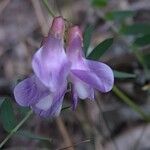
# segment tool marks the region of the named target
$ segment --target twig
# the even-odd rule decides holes
[[[69,146],[62,148],[56,150],[64,150],[70,148],[74,146],[75,147],[81,144],[91,142],[91,140],[90,139],[83,141],[82,141]]]
[[[55,17],[54,13],[53,13],[49,7],[48,2],[47,0],[44,0],[42,1],[44,5],[47,9],[49,13],[52,17]]]
[[[6,1],[2,1],[0,4],[0,15],[3,11],[8,5],[10,1],[11,0],[4,0]]]
[[[104,115],[103,116],[103,112],[100,102],[100,101],[96,96],[96,102],[98,106],[101,116],[102,119],[105,127],[109,133],[109,135],[111,132],[111,130]],[[116,141],[112,139],[110,134],[109,136],[109,138],[113,144],[115,149],[118,150],[118,147],[116,142],[114,142]]]
[[[139,137],[135,143],[134,142],[133,150],[137,150],[139,146],[140,142],[140,141],[144,135],[147,125],[144,125],[144,126]]]
[[[145,113],[138,105],[133,102],[133,100],[132,100],[120,90],[115,86],[114,86],[112,90],[118,97],[128,105],[136,112],[146,121],[149,122],[150,120],[149,116],[146,114]]]
[[[15,134],[18,130],[25,122],[31,115],[33,112],[31,109],[27,114],[21,121],[18,125],[17,123],[17,126],[13,129],[12,130],[7,136],[0,144],[0,148],[2,148],[7,141]]]
[[[63,16],[60,8],[58,5],[58,0],[54,0],[55,5],[58,11],[59,15]]]
[[[39,24],[41,28],[42,34],[45,35],[47,34],[48,30],[48,26],[43,13],[41,7],[39,0],[31,0],[32,3],[34,8],[37,19]]]
[[[56,122],[59,130],[64,140],[65,144],[65,145],[72,145],[72,142],[70,137],[65,126],[63,121],[61,117],[57,117],[59,118],[56,118]],[[73,146],[71,146],[70,149],[70,150],[74,150]]]

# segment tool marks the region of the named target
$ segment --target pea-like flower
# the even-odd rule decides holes
[[[78,26],[77,26],[70,28],[68,35],[68,46],[66,51],[68,58],[71,62],[72,63],[70,73],[70,79],[73,84],[72,91],[73,108],[75,109],[78,101],[78,98],[83,99],[89,98],[90,99],[94,99],[94,89],[96,89],[102,92],[107,92],[111,90],[113,86],[114,82],[114,76],[112,71],[110,67],[107,65],[103,63],[96,61],[86,59],[84,56],[82,48],[82,35],[80,30]]]
[[[50,31],[47,38],[45,38],[44,42],[40,49],[34,54],[32,61],[32,66],[34,73],[34,75],[24,80],[17,85],[14,90],[14,95],[16,100],[19,105],[24,106],[30,106],[35,112],[41,116],[50,117],[59,115],[62,107],[63,99],[67,89],[67,80],[72,83],[72,98],[73,104],[72,106],[74,110],[77,105],[78,99],[94,99],[94,88],[102,92],[107,92],[111,90],[114,82],[114,78],[113,73],[110,67],[103,63],[97,62],[98,61],[87,60],[84,56],[82,48],[82,35],[80,29],[76,26],[71,28],[68,33],[68,38],[66,52],[65,52],[63,40],[65,24],[63,17],[56,17],[53,21]]]
[[[29,106],[37,113],[42,116],[55,116],[59,114],[62,106],[63,98],[65,94],[67,87],[67,76],[69,71],[70,65],[65,52],[64,47],[63,39],[64,29],[65,26],[64,21],[62,17],[56,17],[53,21],[50,31],[41,48],[37,51],[33,57],[32,62],[32,67],[34,71],[35,75],[31,76],[31,77],[24,80],[17,85],[14,90],[14,95],[17,102],[18,103],[22,106]]]

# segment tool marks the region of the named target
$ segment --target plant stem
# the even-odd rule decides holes
[[[2,148],[7,141],[14,135],[17,131],[25,122],[31,115],[33,112],[31,109],[27,114],[20,122],[17,126],[13,129],[12,130],[7,136],[0,144],[0,148]]]
[[[138,61],[142,66],[144,70],[144,72],[146,76],[146,78],[149,78],[149,70],[147,64],[145,63],[143,55],[141,51],[139,51],[139,50],[134,44],[132,47],[131,45],[131,50],[132,48],[133,52],[135,55]]]
[[[54,13],[53,13],[49,7],[48,2],[47,0],[44,0],[42,1],[47,10],[48,10],[49,14],[53,17],[55,17]]]
[[[109,134],[109,139],[112,143],[114,145],[114,149],[117,150],[118,150],[118,147],[116,142],[111,136],[111,130],[107,120],[104,114],[103,113],[102,106],[101,108],[102,105],[100,101],[96,95],[96,102],[100,112],[100,117],[101,117],[104,124],[105,131],[106,129]],[[106,139],[108,138],[104,135]]]
[[[150,121],[150,120],[147,114],[144,113],[146,112],[143,112],[141,108],[136,104],[132,101],[134,100],[132,100],[119,89],[115,86],[114,86],[112,90],[116,95],[128,105],[135,111],[139,114],[140,114],[143,119],[148,122]]]

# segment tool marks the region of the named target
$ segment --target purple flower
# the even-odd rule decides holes
[[[22,106],[30,106],[34,111],[42,116],[55,116],[59,114],[62,106],[63,98],[67,88],[67,76],[69,71],[70,65],[64,50],[63,38],[64,30],[64,21],[62,17],[56,17],[53,21],[50,31],[47,38],[46,38],[42,47],[37,51],[33,57],[32,64],[33,69],[35,74],[31,77],[24,80],[17,85],[14,90],[14,95],[17,102],[18,103]]]
[[[64,21],[62,17],[56,17],[53,21],[50,31],[47,38],[45,38],[44,42],[40,49],[34,54],[32,61],[32,67],[35,74],[32,76],[24,80],[17,85],[14,90],[14,95],[16,100],[19,105],[24,106],[29,106],[38,114],[45,117],[50,116],[56,116],[60,113],[62,106],[63,99],[67,89],[67,78],[72,84],[72,91],[73,109],[77,107],[78,98],[83,99],[94,99],[94,88],[102,92],[107,92],[111,90],[114,82],[114,78],[113,73],[109,66],[103,63],[98,62],[85,59],[82,49],[82,35],[80,29],[77,27],[72,27],[69,31],[68,36],[68,40],[66,52],[65,53],[63,39],[65,24],[64,26]]]
[[[110,67],[103,63],[95,61],[85,59],[82,48],[82,35],[80,29],[76,26],[71,28],[68,34],[68,46],[66,51],[68,58],[71,62],[72,63],[71,68],[70,75],[70,79],[73,84],[72,95],[73,103],[73,107],[75,110],[78,101],[78,97],[81,99],[87,99],[85,98],[94,99],[94,88],[102,92],[107,92],[111,90],[113,86],[114,82],[114,76],[112,71]]]

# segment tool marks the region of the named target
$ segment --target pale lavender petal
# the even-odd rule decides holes
[[[33,69],[35,73],[43,83],[53,91],[56,91],[61,83],[62,85],[65,79],[69,71],[70,66],[70,62],[68,60],[64,51],[63,44],[61,40],[53,37],[49,36],[46,43],[37,51],[33,58],[32,65]],[[61,73],[61,77],[60,75]]]
[[[77,106],[79,99],[79,98],[83,100],[83,99],[87,99],[87,98],[91,100],[94,100],[94,89],[90,87],[90,86],[86,84],[81,81],[80,86],[78,83],[78,86],[75,82],[74,85],[72,88],[72,109],[75,110]]]
[[[32,106],[32,108],[35,112],[41,116],[45,117],[49,117],[58,116],[60,113],[62,106],[64,96],[66,91],[67,86],[66,82],[63,86],[62,84],[62,87],[60,87],[59,91],[52,93],[43,99],[42,98],[39,102]]]
[[[110,91],[112,88],[114,84],[114,75],[112,69],[107,65],[103,63],[97,61],[87,60],[87,63],[91,71],[97,75],[102,82],[104,86],[104,90],[102,91],[106,92]]]
[[[86,99],[88,98],[92,100],[94,99],[94,91],[92,87],[78,78],[72,74],[70,76],[71,81],[73,84],[72,92],[73,108],[74,109],[76,108],[78,100],[77,97],[81,99]]]
[[[50,92],[41,82],[35,75],[32,76],[22,81],[15,87],[14,92],[15,99],[19,105],[24,106],[29,106],[36,103],[41,99],[50,94]]]
[[[84,60],[84,55],[82,49],[82,37],[80,29],[76,26],[70,29],[68,37],[69,37],[68,44],[66,51],[66,55],[67,53],[68,58],[72,64],[71,67],[71,69],[76,69],[87,70],[88,68],[86,62]]]
[[[98,62],[94,61],[87,60],[87,63],[90,69],[90,71],[86,70],[88,71],[82,70],[72,70],[72,73],[79,78],[88,84],[92,87],[97,89],[102,92],[107,92],[111,90],[113,86],[114,82],[114,78],[113,73],[110,67],[103,63]]]
[[[83,56],[84,54],[82,50],[82,42],[83,38],[82,40],[82,35],[81,31],[78,26],[73,26],[75,27],[70,28],[68,32],[68,39],[67,44],[68,46],[66,51],[69,55],[73,56],[73,52],[75,54],[75,58],[77,56]]]
[[[45,102],[41,100],[40,103],[35,104],[37,105],[32,106],[32,108],[36,114],[40,115],[38,116],[47,117],[51,117],[58,116],[60,113],[62,106],[64,96],[63,96],[58,100],[56,100],[53,96],[52,99],[48,99],[48,96],[47,99],[43,99],[45,100]]]
[[[41,80],[43,84],[49,88],[50,88],[51,91],[54,92],[58,90],[60,84],[64,84],[67,75],[70,67],[70,62],[69,62],[64,49],[63,37],[64,33],[65,23],[63,18],[61,17],[55,17],[53,20],[50,30],[50,31],[48,35],[45,39],[43,43],[43,45],[35,54],[32,61],[32,66],[35,73],[37,77]]]

